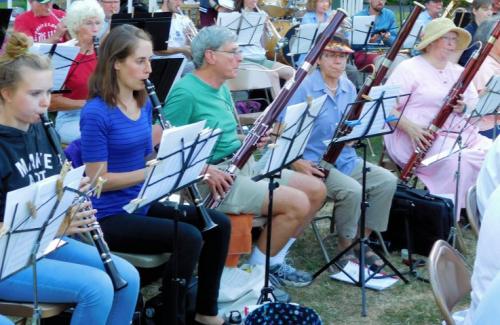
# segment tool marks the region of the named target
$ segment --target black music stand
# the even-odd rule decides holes
[[[158,13],[137,13],[133,14],[125,13],[112,14],[110,26],[111,29],[122,24],[128,24],[133,25],[149,33],[153,40],[153,51],[162,51],[168,49],[168,44],[172,14],[171,12],[162,12]]]
[[[362,101],[364,104],[363,110],[358,120],[352,121],[346,120],[351,106],[359,103],[355,102],[350,104],[338,126],[346,125],[352,127],[352,131],[347,135],[342,136],[337,134],[333,137],[332,142],[339,142],[358,141],[359,147],[363,149],[362,190],[361,211],[359,223],[359,237],[350,245],[317,271],[313,276],[313,280],[334,264],[349,278],[351,282],[361,288],[362,309],[361,314],[363,317],[367,315],[366,308],[366,283],[376,276],[385,266],[389,266],[395,274],[407,284],[408,281],[390,262],[387,258],[374,249],[374,251],[384,262],[381,266],[374,269],[372,274],[365,279],[365,248],[373,246],[365,235],[366,210],[369,205],[367,200],[366,185],[366,177],[369,170],[366,164],[367,159],[366,154],[366,144],[360,141],[368,138],[392,133],[396,129],[399,118],[389,114],[397,102],[399,98],[411,96],[410,94],[400,95],[386,95],[386,93],[394,92],[399,93],[398,87],[391,89],[388,87],[380,86],[378,87],[373,87],[370,93],[370,99]],[[360,262],[359,267],[359,278],[355,279],[336,263],[338,260],[358,244],[360,247],[358,258]],[[401,114],[403,113],[405,107],[402,107]],[[340,128],[336,128],[338,133]],[[389,123],[395,123],[394,126]],[[406,102],[407,98],[403,100]]]
[[[76,169],[53,176],[30,185],[7,193],[4,217],[4,224],[1,231],[0,242],[0,281],[31,265],[33,275],[33,323],[40,324],[41,312],[38,299],[37,272],[36,264],[39,259],[61,246],[65,243],[59,240],[53,241],[76,195],[68,189],[78,188],[84,169],[84,167]]]
[[[154,85],[159,99],[161,103],[164,103],[174,83],[180,78],[186,62],[185,57],[181,54],[175,54],[171,55],[156,55],[151,58],[151,66],[152,70],[149,79]]]
[[[288,54],[292,62],[292,66],[296,66],[295,58],[300,55],[308,53],[319,36],[324,29],[325,29],[327,25],[326,23],[318,24],[313,23],[309,24],[301,24],[296,30],[295,36],[292,37],[287,44],[289,52]]]
[[[3,8],[1,9],[0,10],[0,49],[1,47],[2,49],[5,38],[7,30],[9,25],[10,19],[12,13],[12,9],[7,9]]]
[[[262,35],[264,31],[264,26],[266,18],[264,14],[255,12],[243,12],[241,13],[235,12],[229,13],[219,13],[218,17],[217,24],[225,27],[233,31],[237,36],[237,42],[241,47],[250,46],[260,46]]]
[[[285,130],[271,150],[270,157],[266,164],[262,173],[252,178],[257,181],[267,178],[269,179],[268,187],[269,199],[267,217],[267,237],[266,246],[265,277],[264,286],[261,291],[257,304],[268,302],[277,301],[273,293],[273,289],[269,284],[270,254],[271,244],[273,206],[273,196],[274,190],[280,186],[275,180],[281,176],[281,170],[287,167],[302,156],[311,133],[313,124],[326,98],[326,94],[314,100],[310,100],[306,103],[302,103],[288,107],[284,118],[285,124],[289,124],[290,126],[285,125]]]
[[[221,132],[219,129],[213,130],[203,129],[205,122],[199,122],[182,127],[163,130],[162,140],[159,147],[157,158],[149,164],[146,177],[138,197],[122,208],[130,214],[141,207],[159,200],[196,183],[201,180],[201,172],[207,161],[211,157],[211,153]],[[177,278],[177,258],[178,226],[179,218],[177,212],[174,217],[174,228],[172,242],[172,282],[174,290],[174,310],[177,310],[177,298],[179,286],[187,286],[185,279]],[[169,321],[173,324],[177,323],[177,316],[175,313]]]

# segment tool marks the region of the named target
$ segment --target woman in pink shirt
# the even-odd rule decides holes
[[[491,144],[490,140],[478,134],[477,128],[471,125],[464,128],[466,121],[463,116],[465,105],[474,105],[477,101],[477,92],[473,86],[469,87],[442,128],[437,132],[435,140],[431,143],[429,139],[431,135],[428,130],[430,124],[440,110],[449,91],[462,72],[463,68],[449,61],[449,57],[454,51],[466,48],[472,39],[468,32],[455,26],[452,21],[446,18],[438,18],[429,23],[424,30],[424,35],[421,42],[416,48],[423,53],[398,65],[386,83],[399,85],[401,94],[411,93],[402,117],[395,132],[386,136],[384,140],[390,156],[399,166],[404,167],[417,146],[423,148],[431,145],[426,157],[430,157],[442,152],[449,152],[456,143],[459,131],[464,130],[461,134],[462,146],[466,148],[461,151],[460,180],[458,195],[458,207],[463,208],[466,192],[470,186],[474,184],[486,152]],[[420,165],[416,171],[416,175],[428,188],[432,194],[455,194],[456,184],[455,174],[458,169],[458,156],[456,153],[427,166]]]

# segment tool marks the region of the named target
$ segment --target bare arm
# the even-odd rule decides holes
[[[146,168],[142,168],[134,171],[126,172],[122,172],[118,173],[108,172],[107,166],[107,162],[95,162],[93,163],[85,163],[86,168],[85,171],[87,176],[91,179],[95,179],[100,176],[106,180],[103,187],[103,192],[123,189],[131,186],[135,185],[144,181],[145,177]]]
[[[56,94],[51,96],[51,100],[49,108],[49,111],[65,111],[79,109],[85,105],[86,101],[87,100],[77,100],[64,97],[60,94]]]

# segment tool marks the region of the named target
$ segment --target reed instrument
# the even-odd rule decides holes
[[[204,232],[214,228],[218,225],[211,219],[211,218],[208,212],[203,204],[203,200],[201,195],[195,183],[187,187],[188,192],[192,199],[198,214],[201,219],[202,219],[204,226],[202,231]],[[155,87],[149,79],[145,79],[144,81],[147,92],[152,104],[153,108],[153,116],[159,120],[160,124],[163,129],[168,129],[173,127],[170,122],[164,118],[160,111],[162,106],[155,91]]]
[[[379,85],[382,83],[394,60],[397,56],[401,47],[409,34],[419,15],[426,8],[421,4],[414,1],[414,8],[402,27],[393,44],[387,53],[379,68],[371,75],[366,78],[365,82],[357,95],[356,99],[353,104],[346,119],[348,121],[356,120],[360,117],[364,103],[364,99],[369,93],[372,87]],[[345,143],[331,142],[328,147],[319,164],[319,168],[328,175],[329,170],[334,167],[336,161],[345,145]],[[349,134],[352,130],[352,128],[346,125],[340,125],[336,135],[343,136]]]
[[[119,290],[128,284],[120,275],[112,259],[109,248],[105,240],[101,229],[99,223],[96,221],[91,224],[86,226],[92,228],[89,232],[92,240],[99,254],[105,270],[112,282],[115,290]],[[57,153],[62,164],[66,160],[65,155],[60,144],[59,139],[52,122],[45,114],[40,114],[40,117],[50,143]],[[82,203],[91,200],[86,195],[84,196],[80,196],[77,203]],[[90,210],[90,207],[85,210]]]
[[[307,75],[323,50],[342,23],[347,14],[345,11],[339,9],[325,29],[314,46],[307,55],[303,64],[297,71],[294,77],[288,81],[274,100],[257,120],[253,127],[245,138],[241,146],[232,158],[229,167],[224,171],[235,178],[236,169],[240,169],[244,166],[255,150],[259,141],[268,131],[286,106],[296,90]],[[216,208],[222,203],[223,199],[214,197],[210,192],[205,201],[205,205],[210,208]]]
[[[94,36],[92,36],[93,47],[96,58],[98,57],[98,50],[100,42],[99,37],[98,38],[95,34]]]
[[[497,21],[492,33],[485,46],[478,50],[476,50],[465,66],[461,74],[445,98],[444,103],[436,116],[431,123],[428,129],[432,136],[430,145],[423,148],[419,148],[417,147],[401,172],[400,177],[402,181],[407,182],[415,172],[420,165],[426,154],[432,145],[432,143],[436,138],[437,133],[451,114],[460,97],[465,91],[475,76],[481,65],[489,54],[500,34],[500,22]]]

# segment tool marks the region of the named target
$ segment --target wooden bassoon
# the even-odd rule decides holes
[[[488,55],[493,47],[495,42],[500,34],[500,22],[497,21],[492,33],[487,42],[480,50],[475,51],[472,57],[470,58],[461,74],[445,98],[444,103],[436,116],[431,123],[428,129],[432,136],[431,141],[431,145],[421,148],[417,147],[401,172],[400,179],[405,182],[407,182],[421,163],[436,137],[436,133],[443,125],[453,111],[453,109],[460,97],[465,91],[475,76],[481,65]]]
[[[387,53],[381,65],[374,74],[367,77],[364,84],[358,93],[354,104],[352,105],[347,117],[346,121],[356,120],[360,117],[364,103],[364,97],[369,94],[372,87],[380,85],[383,81],[392,64],[404,42],[410,33],[419,15],[425,8],[422,4],[414,1],[414,8],[402,27],[393,44]],[[319,164],[319,166],[323,172],[327,175],[329,171],[334,165],[341,152],[344,147],[345,143],[331,142],[328,147]],[[340,125],[336,134],[340,136],[344,136],[350,133],[352,128],[346,125]]]
[[[347,17],[347,13],[339,8],[326,28],[323,32],[315,45],[310,51],[301,67],[297,71],[293,79],[288,81],[278,95],[258,119],[249,133],[245,138],[241,146],[232,158],[229,166],[225,172],[229,174],[234,178],[236,171],[244,166],[254,152],[261,137],[263,137],[272,126],[280,114],[285,108],[294,93],[302,81],[303,81],[323,50],[341,25],[342,21]],[[212,208],[217,208],[222,202],[222,198],[215,198],[211,193],[206,197],[205,206]]]

